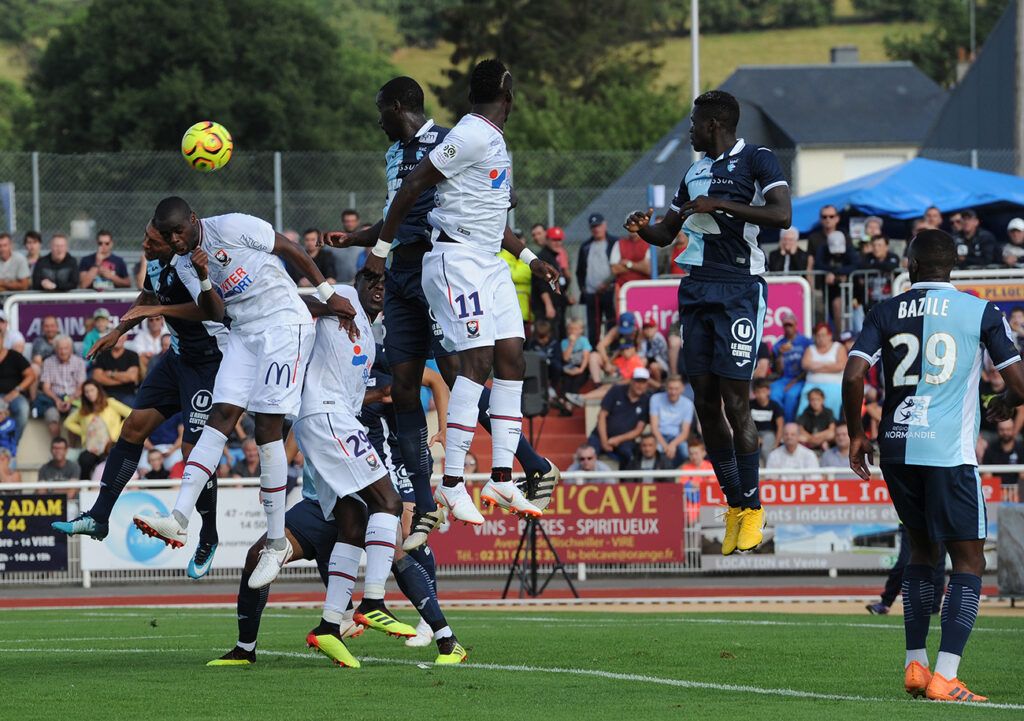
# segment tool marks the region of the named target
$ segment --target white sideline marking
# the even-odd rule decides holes
[[[621,673],[589,669],[470,663],[464,662],[450,667],[508,672],[549,673],[594,677],[612,680],[646,683],[684,688],[703,689],[764,695],[825,700],[878,703],[912,703],[913,699],[865,697],[835,694],[827,694],[791,689],[722,684]],[[0,649],[0,654],[9,653],[152,653],[153,649],[94,649],[48,648],[20,648],[16,649]],[[324,663],[320,654],[261,650],[260,655],[277,656],[309,660]],[[374,663],[418,666],[424,663],[420,660],[365,656],[359,660]],[[1024,704],[1003,704],[986,702],[969,706],[982,708],[1023,711]],[[193,649],[162,649],[160,653],[198,653]],[[956,703],[932,702],[937,705],[963,709],[963,705]],[[212,654],[223,649],[211,649]]]
[[[44,643],[53,641],[72,642],[99,641],[117,641],[138,640],[192,638],[204,637],[204,634],[175,634],[173,635],[131,636],[107,637],[94,637],[72,638],[63,637],[57,638],[15,639],[0,639],[0,643]],[[6,651],[10,649],[2,649]]]

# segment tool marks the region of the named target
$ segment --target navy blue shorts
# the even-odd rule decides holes
[[[713,374],[720,377],[741,380],[752,380],[767,304],[767,285],[762,278],[757,277],[750,280],[726,281],[687,276],[680,283],[678,295],[682,347],[681,352],[686,372],[690,376]]]
[[[987,515],[980,476],[975,466],[934,467],[897,463],[881,462],[880,466],[894,506],[903,524],[910,530],[926,530],[933,542],[984,539],[987,534]]]
[[[194,365],[183,361],[177,353],[168,351],[150,368],[138,393],[133,407],[139,409],[155,409],[167,419],[181,410],[184,427],[183,443],[195,445],[202,432],[213,404],[213,388],[219,365],[216,360]]]
[[[285,513],[285,526],[302,548],[304,558],[315,560],[323,582],[327,584],[329,563],[337,538],[337,530],[334,523],[325,519],[319,502],[304,497]]]
[[[422,261],[405,259],[393,254],[391,264],[385,276],[384,317],[384,344],[390,365],[408,361],[451,356],[453,352],[445,349],[442,344],[443,334],[441,327],[435,319],[429,307],[422,288]]]

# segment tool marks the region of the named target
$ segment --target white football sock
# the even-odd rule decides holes
[[[483,386],[461,375],[456,380],[451,392],[448,409],[444,469],[445,475],[461,477],[464,473],[465,457],[470,448],[475,433],[479,412],[478,405]]]
[[[495,378],[491,390],[489,405],[489,414],[491,423],[492,445],[492,468],[512,468],[514,454],[520,440],[522,423],[521,400],[523,382]]]
[[[920,649],[907,649],[906,651],[905,668],[915,661],[921,664],[923,667],[928,668],[929,664],[927,653],[927,649],[922,648]]]
[[[194,509],[199,496],[211,476],[216,474],[217,467],[227,440],[226,436],[208,424],[203,430],[197,442],[193,448],[186,462],[179,492],[174,508],[175,516],[181,525],[187,528],[189,519]]]
[[[958,673],[958,667],[961,660],[961,656],[946,652],[939,651],[934,672],[949,680],[956,678]]]
[[[261,466],[260,486],[262,502],[267,518],[268,527],[267,531],[268,547],[271,541],[285,538],[285,512],[287,484],[287,460],[284,441],[278,440],[258,446]]]
[[[385,583],[390,572],[395,552],[395,541],[399,521],[399,517],[386,513],[374,513],[369,516],[365,538],[366,564],[363,598],[374,600],[382,600],[385,595]]]
[[[362,556],[362,549],[348,544],[336,542],[330,558],[327,590],[322,615],[325,620],[331,623],[341,624],[353,592],[359,563]]]

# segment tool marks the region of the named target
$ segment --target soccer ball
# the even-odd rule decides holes
[[[231,135],[223,125],[212,121],[201,121],[190,127],[183,136],[181,143],[181,150],[184,157],[194,169],[204,172],[217,170],[227,164],[232,155],[233,143]]]

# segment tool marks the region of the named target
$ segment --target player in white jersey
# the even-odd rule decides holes
[[[208,277],[196,276],[204,292],[216,287],[217,293],[202,292],[198,303],[212,320],[231,319],[228,341],[215,382],[211,415],[186,464],[177,501],[171,515],[137,514],[134,521],[141,531],[179,548],[187,539],[187,525],[200,491],[214,473],[229,434],[246,409],[254,414],[261,464],[261,495],[268,522],[268,540],[249,582],[254,589],[272,582],[292,552],[284,533],[287,464],[282,432],[285,416],[298,413],[305,367],[313,339],[312,317],[280,262],[282,258],[307,276],[328,306],[350,329],[355,310],[349,301],[338,296],[303,249],[275,231],[271,225],[250,215],[232,214],[199,220],[184,199],[171,197],[159,202],[146,233],[167,241],[179,257],[202,250],[207,258]],[[197,275],[197,268],[187,256],[178,258],[175,267],[183,279]]]
[[[422,285],[425,297],[444,332],[445,344],[458,352],[460,371],[452,389],[448,413],[444,479],[434,498],[459,520],[478,525],[484,523],[463,483],[465,455],[471,445],[477,422],[477,406],[484,384],[494,370],[489,409],[492,431],[492,477],[481,493],[482,499],[519,515],[535,517],[542,514],[511,480],[513,455],[520,439],[524,328],[515,288],[507,264],[496,255],[504,247],[529,265],[532,271],[555,285],[558,271],[540,260],[507,228],[511,189],[511,165],[502,132],[513,102],[512,76],[498,60],[486,60],[475,66],[470,78],[471,113],[463,117],[441,144],[434,148],[404,180],[385,217],[379,239],[365,265],[368,272],[383,273],[385,260],[400,225],[424,190],[437,185],[437,207],[429,213],[434,248],[423,257]]]

